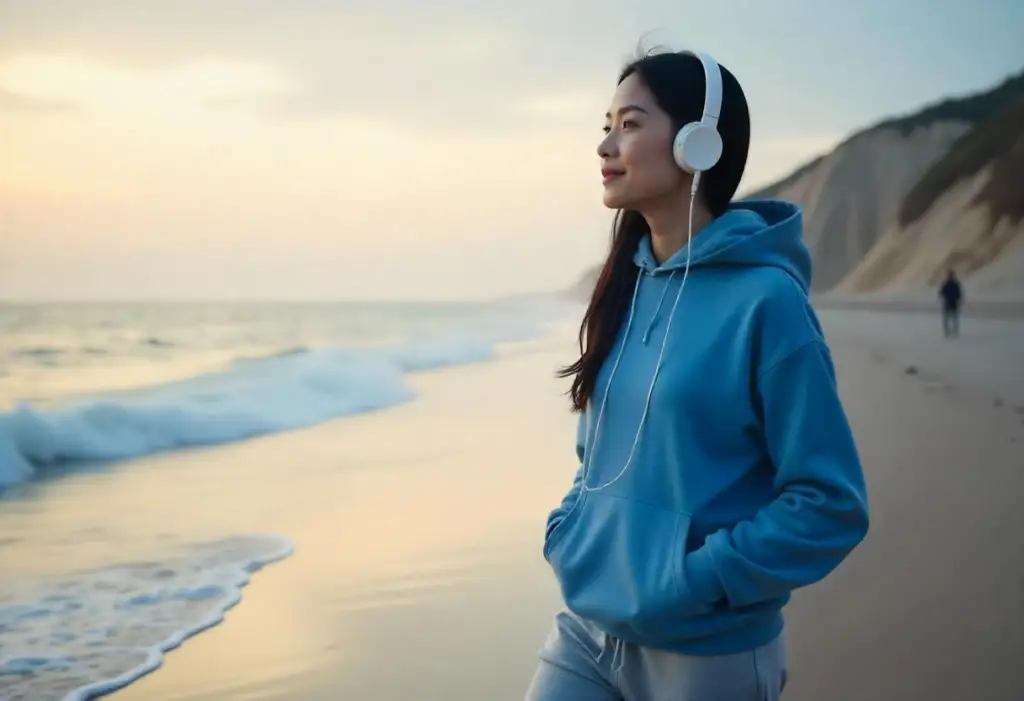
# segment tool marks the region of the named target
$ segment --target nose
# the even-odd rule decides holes
[[[597,147],[597,155],[602,159],[609,159],[617,156],[615,147],[614,132],[610,130],[599,143]]]

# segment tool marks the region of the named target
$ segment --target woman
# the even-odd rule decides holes
[[[548,519],[543,553],[557,576],[566,605],[540,655],[541,663],[526,696],[533,701],[671,700],[676,701],[762,701],[780,697],[787,671],[781,610],[795,589],[823,579],[865,537],[868,527],[866,489],[856,448],[837,390],[829,351],[808,298],[811,258],[802,241],[801,211],[782,201],[731,202],[746,166],[750,129],[747,103],[736,77],[710,59],[684,52],[648,55],[626,67],[619,79],[600,146],[605,205],[618,211],[613,241],[580,330],[581,358],[563,372],[572,378],[573,408],[581,413],[576,449],[581,463],[572,488]]]

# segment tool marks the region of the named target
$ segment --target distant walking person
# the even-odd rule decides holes
[[[953,270],[949,270],[945,281],[938,292],[943,301],[943,330],[946,337],[959,336],[959,313],[963,297],[962,287]]]

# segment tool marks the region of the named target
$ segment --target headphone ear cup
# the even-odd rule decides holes
[[[697,171],[705,172],[713,167],[720,159],[723,147],[720,135],[716,129],[699,122],[691,122],[678,131],[673,144],[673,156],[676,163],[680,168],[689,173],[693,173]]]

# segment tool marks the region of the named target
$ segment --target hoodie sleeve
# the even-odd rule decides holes
[[[583,464],[585,456],[586,430],[586,422],[585,413],[581,413],[578,421],[576,441],[576,454],[580,465],[576,472],[572,485],[557,508],[551,511],[547,519],[545,534],[545,540],[549,537],[552,531],[574,506],[580,494],[582,483]]]
[[[817,582],[833,571],[867,534],[869,520],[866,487],[854,439],[838,395],[833,364],[827,347],[821,339],[805,343],[759,375],[756,392],[761,406],[766,447],[775,468],[775,499],[750,519],[709,535],[703,546],[686,555],[687,578],[694,595],[704,604],[725,599],[731,607],[743,607],[783,596],[800,587]]]

